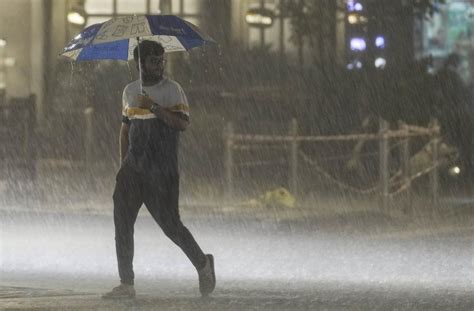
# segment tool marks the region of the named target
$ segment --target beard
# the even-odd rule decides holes
[[[142,72],[142,81],[145,82],[152,82],[161,80],[163,76],[163,71],[159,70],[156,71],[150,72]]]

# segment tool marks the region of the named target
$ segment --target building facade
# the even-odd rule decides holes
[[[130,14],[173,14],[178,15],[197,25],[217,40],[224,49],[237,46],[249,49],[265,47],[295,62],[310,64],[316,49],[325,48],[326,52],[320,54],[322,58],[314,62],[324,63],[327,57],[334,57],[339,65],[357,67],[357,62],[348,63],[347,50],[350,41],[347,35],[347,23],[351,13],[358,13],[357,0],[337,0],[334,11],[329,14],[334,23],[328,26],[332,34],[330,40],[325,37],[316,38],[312,45],[305,43],[299,46],[295,38],[291,16],[283,8],[294,0],[14,0],[0,0],[0,97],[4,101],[10,97],[26,97],[30,94],[37,94],[37,119],[40,125],[45,123],[48,113],[48,106],[55,87],[55,76],[60,52],[69,40],[86,26],[104,21],[115,16]],[[460,52],[464,57],[463,77],[468,81],[473,77],[473,35],[474,5],[473,0],[447,0],[445,5],[431,18],[418,26],[420,36],[415,45],[415,54],[419,56],[431,54],[441,59],[453,51]],[[248,12],[258,12],[261,8],[271,13],[271,23],[262,27],[253,27],[247,18]],[[68,19],[71,13],[77,13],[83,20]],[[373,44],[384,45],[383,38],[375,37]],[[353,49],[363,48],[355,37]]]
[[[467,83],[474,79],[474,0],[446,0],[446,3],[439,5],[436,11],[431,18],[424,20],[418,24],[415,30],[418,37],[416,49],[417,57],[425,57],[432,56],[436,67],[440,66],[450,53],[455,53],[461,56],[462,61],[458,72]]]

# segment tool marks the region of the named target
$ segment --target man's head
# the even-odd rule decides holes
[[[142,74],[142,79],[145,81],[153,81],[161,78],[163,74],[164,70],[164,48],[160,43],[153,41],[145,40],[140,42],[139,49],[140,47],[140,55]],[[138,68],[138,47],[136,47],[133,53],[135,62]]]

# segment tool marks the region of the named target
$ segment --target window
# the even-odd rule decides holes
[[[86,24],[87,26],[105,21],[113,17],[118,15],[141,14],[160,14],[160,0],[85,0],[84,8],[88,17]]]
[[[291,34],[291,25],[289,20],[286,16],[281,17],[279,9],[280,0],[266,0],[264,3],[264,8],[274,12],[273,23],[270,27],[266,27],[261,29],[257,27],[248,27],[248,42],[251,47],[261,47],[268,44],[272,50],[276,51],[279,49],[285,50],[285,42],[289,41]],[[250,0],[248,3],[248,9],[254,9],[261,8],[261,0]],[[280,46],[280,36],[283,41],[283,46]]]
[[[110,18],[106,16],[91,16],[93,17],[88,17],[87,21],[86,26],[89,26],[93,24],[102,23],[108,20]]]
[[[422,24],[418,26],[418,32],[422,38],[421,55],[425,56],[432,55],[434,62],[434,68],[441,66],[450,53],[454,52],[460,55],[462,60],[460,65],[459,72],[462,77],[466,82],[471,81],[474,77],[471,76],[473,70],[469,61],[469,56],[472,52],[474,21],[474,5],[472,1],[464,0],[446,0],[444,4],[439,4],[438,9],[433,16],[428,19],[423,20]]]
[[[204,1],[188,0],[173,0],[171,1],[172,9],[172,14],[181,15],[185,16],[186,15],[194,15],[199,14],[200,8]]]
[[[87,14],[113,14],[113,0],[87,0],[85,3],[84,7]]]
[[[128,14],[132,13],[137,14],[144,14],[148,13],[147,10],[147,5],[146,1],[141,0],[143,1],[117,1],[117,13],[120,14]]]
[[[141,14],[161,14],[160,5],[161,0],[86,0],[84,7],[88,17],[86,24],[86,26],[102,22],[118,15]],[[171,8],[171,14],[177,15],[199,26],[199,22],[203,16],[202,8],[206,0],[170,0]]]

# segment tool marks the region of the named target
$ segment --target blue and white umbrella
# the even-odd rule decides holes
[[[170,15],[133,15],[114,18],[102,23],[91,25],[78,34],[64,49],[61,55],[65,56],[77,61],[102,60],[102,59],[119,60],[129,60],[133,59],[133,51],[137,44],[141,40],[151,40],[161,43],[166,52],[184,51],[215,42],[212,38],[202,32],[194,25],[176,16]]]

